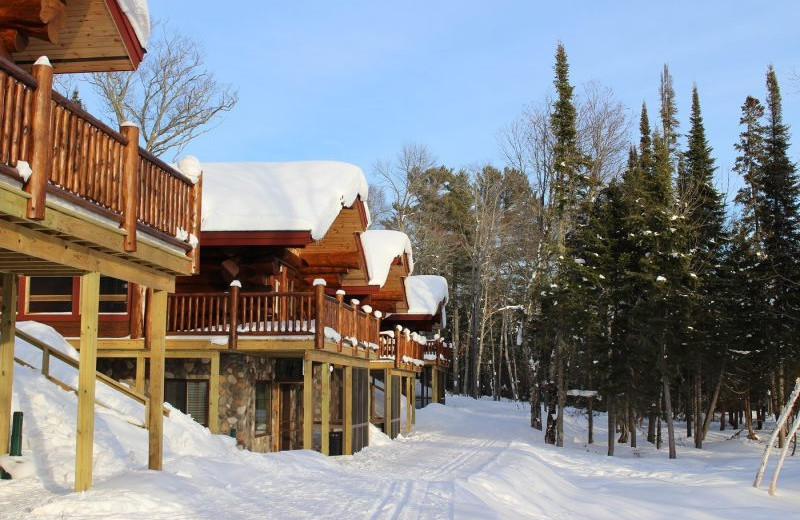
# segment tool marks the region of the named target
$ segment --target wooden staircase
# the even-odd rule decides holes
[[[78,394],[77,389],[67,383],[56,378],[50,372],[50,359],[54,358],[79,371],[79,361],[61,352],[35,337],[18,329],[15,336],[40,350],[42,354],[41,366],[40,371],[46,378],[63,389]],[[145,406],[144,421],[139,421],[126,417],[127,422],[147,430],[149,416],[150,398],[134,389],[111,378],[100,372],[96,372],[96,380],[104,384],[111,389]],[[113,407],[99,400],[95,400],[96,405],[117,412]],[[20,359],[15,357],[15,361],[19,364],[34,369],[38,368]],[[163,412],[164,416],[169,417],[170,410],[164,407]]]

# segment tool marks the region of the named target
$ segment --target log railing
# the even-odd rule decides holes
[[[33,92],[37,85],[35,79],[28,74],[18,69],[8,61],[0,59],[0,165],[15,165],[19,161],[30,162],[30,147],[31,103]]]
[[[265,292],[261,293],[239,293],[239,316],[237,320],[239,335],[276,335],[311,334],[316,314],[313,308],[313,292],[280,293],[276,292]]]
[[[379,358],[385,360],[393,360],[395,367],[415,367],[414,362],[421,363],[423,358],[424,345],[415,339],[408,330],[398,326],[395,331],[381,333],[379,347]]]
[[[427,342],[423,347],[423,355],[425,361],[435,361],[435,363],[446,367],[450,365],[452,358],[452,351],[441,338],[436,338],[435,340]]]
[[[0,58],[0,173],[21,180],[24,190],[30,194],[27,213],[28,219],[44,219],[46,193],[53,192],[82,207],[118,222],[127,233],[122,244],[126,251],[135,251],[137,230],[146,232],[187,251],[192,251],[189,235],[199,236],[200,185],[144,150],[138,147],[138,128],[126,123],[118,132],[101,122],[76,104],[52,90],[52,69],[48,63],[34,64],[32,76],[7,60]]]
[[[171,294],[168,301],[168,333],[174,335],[227,335],[229,348],[235,349],[239,336],[314,336],[325,347],[325,329],[329,328],[338,333],[337,350],[341,352],[343,343],[351,345],[353,356],[362,352],[369,358],[370,347],[380,344],[378,333],[381,318],[354,305],[344,303],[341,297],[335,298],[317,292],[325,291],[323,286],[315,287],[315,292],[242,292],[235,283],[228,292],[199,292]],[[318,296],[322,307],[317,306]]]

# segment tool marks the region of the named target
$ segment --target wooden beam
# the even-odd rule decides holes
[[[164,399],[165,343],[167,311],[167,291],[154,290],[149,301],[151,307],[148,316],[148,325],[147,330],[149,334],[150,356],[149,391],[150,402],[149,415],[149,469],[161,470],[163,465],[163,416],[162,412]]]
[[[304,358],[304,365],[303,402],[303,449],[313,450],[313,363],[310,358]]]
[[[53,43],[59,43],[59,32],[64,25],[66,18],[66,6],[64,0],[4,0],[0,7],[0,26],[13,28],[33,37]]]
[[[344,351],[340,354],[336,352],[313,350],[306,350],[304,353],[304,357],[320,363],[329,363],[346,366],[350,366],[360,368],[369,368],[370,364],[369,359],[355,357],[347,351]]]
[[[9,449],[9,433],[11,421],[14,362],[16,313],[18,297],[18,279],[16,275],[5,273],[2,276],[2,302],[0,302],[0,455],[7,454]]]
[[[312,253],[304,253],[300,251],[299,255],[302,261],[309,267],[338,267],[352,269],[360,268],[358,254],[355,252],[340,253],[336,252]]]
[[[92,272],[81,276],[80,303],[80,313],[81,317],[80,332],[80,338],[81,342],[78,393],[77,424],[76,454],[75,471],[75,491],[83,491],[91,487],[92,481],[95,394],[99,297],[100,272]],[[159,416],[162,408],[158,408]]]
[[[343,418],[343,455],[352,455],[353,435],[352,427],[353,423],[353,366],[345,366],[343,370],[343,399],[344,403]]]
[[[5,58],[10,60],[10,54],[22,51],[26,48],[29,42],[28,36],[15,29],[0,29],[0,54]]]
[[[174,291],[174,276],[129,261],[125,261],[107,253],[103,253],[69,241],[0,219],[0,248],[11,250],[83,271],[102,272],[104,275],[161,289]]]
[[[331,378],[330,373],[331,366],[328,362],[321,364],[321,453],[324,455],[330,455],[329,437],[330,431],[330,401],[331,397],[330,382]]]
[[[219,434],[219,389],[220,383],[219,379],[220,365],[220,353],[217,352],[211,355],[210,371],[209,394],[209,417],[208,421],[210,433]]]
[[[136,391],[142,394],[145,394],[146,359],[144,355],[140,354],[136,355],[136,360],[135,387]]]

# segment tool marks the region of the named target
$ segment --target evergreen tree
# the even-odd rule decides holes
[[[756,211],[764,202],[760,200],[763,196],[762,173],[764,160],[765,128],[761,121],[764,115],[764,107],[756,97],[748,96],[743,104],[740,125],[745,126],[740,135],[739,139],[734,148],[740,153],[736,158],[733,170],[741,176],[744,183],[743,187],[739,189],[734,201],[741,206],[742,214],[741,222],[743,223],[742,231],[758,244],[761,237],[759,220]]]
[[[797,260],[800,253],[800,212],[797,207],[800,189],[796,167],[788,158],[789,140],[789,128],[783,123],[781,97],[774,69],[770,66],[767,73],[767,87],[764,156],[760,179],[762,198],[757,203],[756,216],[761,226],[762,259],[757,269],[757,276],[765,285],[765,307],[768,311],[763,323],[771,363],[777,373],[773,393],[779,402],[783,402],[785,386],[785,361],[794,358],[797,352],[796,323],[800,277]]]
[[[693,254],[692,268],[699,281],[693,302],[692,321],[686,331],[686,342],[690,347],[687,358],[692,376],[692,389],[687,393],[693,398],[687,411],[691,411],[691,422],[687,419],[687,430],[691,431],[690,424],[695,425],[694,438],[696,448],[702,448],[703,433],[700,429],[701,419],[703,366],[705,361],[712,361],[718,367],[724,357],[724,348],[719,341],[721,310],[716,298],[719,291],[719,268],[724,240],[723,226],[724,208],[721,194],[712,186],[715,168],[710,146],[707,141],[701,112],[698,92],[696,85],[692,92],[692,102],[687,150],[684,155],[686,161],[684,199],[689,227],[689,247]]]
[[[554,84],[557,96],[554,103],[550,121],[553,138],[553,171],[555,182],[556,208],[556,225],[555,250],[559,258],[568,258],[572,255],[566,251],[566,235],[577,220],[577,212],[586,210],[585,200],[591,190],[590,179],[586,172],[589,160],[580,149],[577,134],[577,114],[573,97],[573,87],[569,81],[569,67],[563,43],[557,45]],[[555,375],[558,399],[557,406],[557,415],[553,425],[554,435],[546,435],[547,440],[554,440],[556,445],[563,446],[563,413],[566,402],[566,369],[575,346],[570,344],[572,340],[565,323],[556,322],[554,331]]]

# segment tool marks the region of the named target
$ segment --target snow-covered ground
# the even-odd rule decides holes
[[[800,510],[800,458],[788,459],[782,474],[778,497],[750,487],[763,445],[738,437],[730,441],[731,433],[712,430],[702,451],[689,447],[691,443],[679,440],[679,460],[671,461],[648,445],[635,451],[618,445],[618,457],[605,457],[606,430],[597,428],[597,445],[585,445],[585,417],[579,413],[568,414],[566,448],[544,445],[541,432],[529,429],[527,406],[449,396],[447,406],[433,405],[418,411],[415,432],[392,442],[373,429],[370,447],[353,456],[327,458],[308,450],[264,455],[236,450],[230,438],[212,435],[176,410],[166,422],[164,472],[147,471],[147,432],[131,423],[131,409],[120,414],[99,408],[96,417],[94,487],[86,493],[72,494],[76,397],[47,382],[34,370],[16,366],[14,403],[25,411],[24,457],[30,475],[0,483],[0,519],[190,519],[219,518],[242,519],[344,518],[487,519],[543,518],[572,519],[626,519],[795,518]]]

